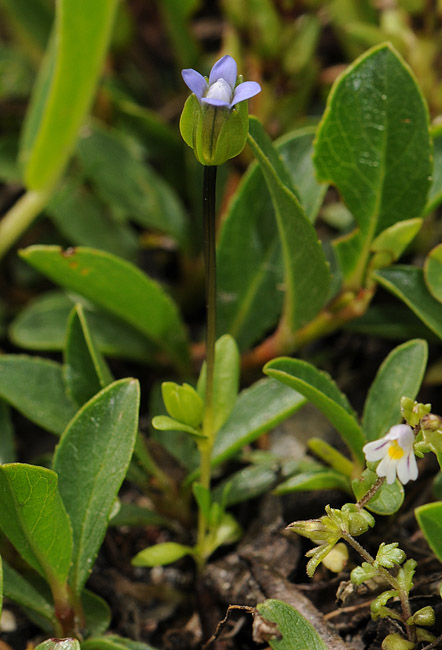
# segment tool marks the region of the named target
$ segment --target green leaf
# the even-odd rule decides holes
[[[78,594],[88,577],[105,534],[114,501],[126,473],[133,452],[138,425],[139,385],[134,379],[125,379],[113,383],[99,393],[80,410],[63,434],[55,452],[53,466],[59,477],[59,489],[72,523],[74,538],[74,549],[70,580],[73,591]]]
[[[31,610],[49,622],[52,628],[56,620],[53,604],[46,598],[42,591],[39,590],[19,573],[12,568],[3,559],[4,595],[8,598],[21,606]]]
[[[433,136],[433,168],[432,181],[424,213],[427,214],[437,208],[442,201],[442,128],[439,126],[434,129],[432,134]]]
[[[85,622],[88,635],[96,635],[101,634],[108,630],[111,622],[111,613],[109,605],[98,595],[84,588],[81,594],[81,600],[85,618]]]
[[[81,406],[112,381],[112,376],[106,362],[97,348],[93,337],[89,329],[84,310],[82,306],[78,304],[73,308],[68,322],[66,340],[66,344],[64,360],[64,376],[68,393],[77,405]]]
[[[64,349],[65,343],[67,322],[73,307],[81,299],[80,295],[76,299],[58,291],[53,291],[42,295],[32,301],[28,306],[24,308],[10,326],[9,335],[15,345],[35,350],[59,351]],[[92,331],[100,352],[108,356],[143,361],[151,361],[154,354],[154,347],[142,334],[121,320],[99,309],[95,309],[91,304],[84,301],[83,307],[87,316],[89,326]]]
[[[215,358],[213,382],[213,431],[218,432],[219,430],[228,419],[234,408],[237,397],[239,385],[240,355],[235,340],[229,335],[224,335],[217,340],[215,344]],[[198,381],[197,390],[203,401],[205,401],[206,381],[206,364],[204,363],[202,367]]]
[[[97,636],[86,640],[81,645],[81,650],[155,650],[153,646],[123,638],[112,634],[101,637]]]
[[[104,204],[91,191],[81,184],[79,179],[72,180],[69,178],[53,196],[45,210],[58,230],[70,244],[87,246],[104,250],[129,260],[135,259],[139,247],[137,234],[131,226],[117,219],[112,213],[111,207]]]
[[[138,553],[132,560],[132,564],[135,566],[152,567],[170,564],[178,560],[187,555],[193,555],[194,548],[173,542],[166,542],[160,544],[154,545],[147,548]]]
[[[204,486],[200,483],[194,482],[192,486],[192,491],[195,499],[198,505],[199,509],[202,513],[207,522],[210,518],[210,512],[211,504],[212,500],[210,490]]]
[[[292,492],[337,489],[351,494],[351,487],[349,479],[341,473],[333,469],[323,468],[299,473],[289,478],[285,481],[281,483],[273,490],[273,494],[278,495],[288,494]]]
[[[26,417],[46,430],[60,435],[76,411],[74,405],[66,395],[62,373],[62,368],[60,364],[44,359],[19,355],[5,355],[0,357],[0,397],[10,404]]]
[[[362,422],[362,430],[367,441],[374,441],[389,431],[391,427],[401,421],[400,399],[404,396],[414,399],[419,391],[424,376],[428,354],[428,344],[422,340],[415,340],[406,342],[392,350],[381,365],[371,386],[365,403]]]
[[[38,190],[52,187],[60,176],[75,144],[79,129],[91,104],[108,45],[117,4],[116,0],[94,0],[92,6],[89,0],[77,0],[74,6],[70,0],[60,0],[56,7],[55,36],[53,43],[53,66],[48,78],[48,84],[45,92],[31,103],[31,111],[27,118],[29,122],[38,121],[32,114],[33,110],[40,112],[38,126],[25,140],[22,158],[25,162],[24,177],[26,187],[31,190]],[[41,89],[37,83],[37,95]],[[43,70],[43,74],[47,75],[47,70]]]
[[[195,428],[185,424],[167,416],[155,416],[152,421],[152,424],[155,429],[162,431],[181,431],[187,433],[193,437],[201,439],[208,437],[199,430]]]
[[[213,492],[213,500],[219,502],[224,501],[224,506],[227,507],[255,498],[267,492],[273,488],[277,481],[279,468],[275,462],[270,464],[266,463],[248,466],[231,475],[224,481],[216,486]]]
[[[249,128],[249,143],[260,165],[272,199],[282,250],[282,256],[284,264],[284,279],[286,287],[284,311],[284,317],[289,331],[293,332],[312,319],[322,307],[326,299],[330,282],[330,274],[326,260],[314,228],[308,220],[302,207],[293,191],[284,166],[259,122],[251,117]]]
[[[228,214],[223,222],[217,251],[218,317],[217,328],[219,332],[229,332],[236,340],[241,351],[245,350],[262,337],[276,322],[282,306],[283,293],[280,288],[283,281],[280,238],[275,227],[273,205],[260,166],[254,162],[244,176],[229,206]],[[295,193],[299,195],[309,220],[314,222],[327,186],[318,184],[315,178],[311,157],[314,131],[310,128],[293,132],[275,142],[275,146],[284,163]],[[250,242],[247,247],[242,246],[244,241]]]
[[[398,222],[381,232],[372,243],[371,248],[372,252],[377,253],[371,263],[373,266],[387,266],[398,259],[420,230],[424,221],[418,218]]]
[[[263,371],[271,377],[297,390],[316,406],[330,421],[340,434],[355,459],[362,461],[364,457],[362,451],[364,443],[364,438],[356,417],[347,399],[339,390],[334,382],[327,373],[320,371],[310,364],[300,360],[281,357],[266,364]]]
[[[183,365],[188,361],[187,335],[176,306],[159,285],[133,265],[106,252],[81,247],[64,252],[59,246],[34,246],[21,251],[21,255],[26,261],[55,282],[68,289],[77,292],[131,325],[160,347],[166,350],[178,364]]]
[[[381,284],[386,289],[402,300],[425,324],[430,329],[442,340],[442,304],[431,295],[426,286],[422,269],[409,266],[396,265],[390,268],[378,271],[373,274],[373,278]]]
[[[55,588],[64,585],[68,576],[72,554],[72,528],[57,486],[58,478],[55,472],[42,467],[15,463],[0,466],[0,488],[2,495],[2,507],[0,511],[0,527],[23,558]]]
[[[170,519],[166,518],[154,511],[142,506],[139,506],[134,503],[124,503],[123,501],[115,515],[112,516],[109,522],[109,526],[117,527],[122,526],[137,527],[142,527],[154,525],[166,527],[170,527]]]
[[[26,0],[2,0],[2,9],[12,20],[18,27],[27,41],[31,40],[33,48],[36,48],[36,53],[40,54],[44,48],[48,39],[51,27],[52,19],[52,14],[48,3],[43,0],[34,0],[31,4]]]
[[[144,227],[154,229],[169,235],[185,248],[188,244],[188,227],[187,216],[181,203],[173,188],[163,179],[143,160],[133,152],[116,132],[107,129],[95,122],[79,140],[77,148],[85,176],[90,179],[100,197],[114,209]],[[124,168],[124,175],[120,172]]]
[[[438,340],[433,332],[427,328],[419,318],[404,305],[395,302],[390,304],[371,305],[366,313],[361,317],[350,322],[345,325],[345,329],[370,336],[395,340],[407,340],[413,338],[424,338],[430,342],[434,342]]]
[[[402,484],[397,480],[392,484],[384,483],[374,497],[368,503],[365,508],[376,514],[387,516],[396,513],[402,505],[404,498],[404,490]],[[377,473],[367,468],[362,474],[360,478],[352,481],[353,490],[357,500],[361,500],[378,479]]]
[[[336,249],[345,277],[357,285],[362,279],[372,241],[380,233],[397,222],[419,217],[424,207],[431,177],[431,149],[428,122],[428,111],[420,90],[409,68],[388,43],[372,48],[349,66],[336,82],[328,98],[327,107],[317,133],[315,161],[319,179],[330,182],[337,187],[344,201],[356,219],[358,230],[337,242]]]
[[[426,504],[415,509],[416,518],[421,529],[430,547],[438,559],[442,564],[442,501]]]
[[[440,244],[431,250],[425,261],[424,270],[424,276],[427,287],[434,298],[440,302],[442,302],[442,244]]]
[[[332,468],[342,475],[349,477],[351,477],[354,470],[353,463],[339,451],[323,439],[314,437],[308,440],[307,444],[309,449],[319,458]]]
[[[280,640],[269,641],[271,648],[275,650],[327,650],[327,646],[310,623],[295,609],[290,605],[284,602],[273,599],[269,599],[257,605],[258,613],[266,620],[276,623],[282,636]]]
[[[15,455],[14,434],[12,422],[8,405],[4,402],[0,400],[0,464],[15,462]]]
[[[36,646],[35,650],[80,650],[80,644],[78,640],[70,638],[65,638],[63,639],[51,639],[43,642]]]

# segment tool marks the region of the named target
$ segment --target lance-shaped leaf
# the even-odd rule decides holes
[[[58,246],[33,246],[21,252],[21,256],[29,263],[55,282],[66,288],[78,293],[122,319],[170,354],[174,361],[181,365],[187,364],[188,358],[187,336],[176,305],[157,283],[133,265],[106,252],[81,247],[64,251]]]
[[[98,394],[81,409],[61,438],[54,457],[54,469],[58,473],[60,492],[72,522],[74,541],[73,563],[69,582],[76,594],[80,592],[91,570],[106,530],[114,501],[125,475],[133,452],[138,423],[139,387],[134,379],[125,379],[113,383]]]
[[[283,299],[283,269],[280,239],[276,228],[272,203],[260,166],[255,161],[244,176],[230,204],[227,216],[223,222],[217,251],[218,319],[217,325],[219,333],[227,331],[235,338],[241,351],[247,349],[274,326],[281,311]],[[311,159],[314,130],[304,129],[289,134],[275,142],[275,146],[285,165],[293,191],[300,199],[309,220],[314,222],[327,186],[318,184],[315,177]],[[242,245],[244,241],[248,242],[247,246]]]
[[[283,312],[283,317],[289,332],[294,332],[312,319],[323,306],[327,296],[330,282],[330,272],[322,248],[312,225],[307,218],[297,197],[288,185],[287,172],[258,120],[251,118],[249,127],[250,132],[248,141],[260,165],[273,202],[281,246],[284,269],[285,297]]]
[[[362,447],[365,441],[355,414],[346,398],[328,374],[319,370],[307,362],[301,360],[281,357],[270,362],[264,367],[264,373],[293,388],[302,394],[318,408],[330,421],[340,434],[355,459],[363,460]]]
[[[46,63],[42,68],[41,76],[38,80],[27,121],[21,156],[25,163],[24,175],[26,187],[31,190],[40,190],[53,186],[65,166],[76,140],[79,129],[90,106],[108,45],[117,4],[117,0],[77,0],[74,4],[69,0],[58,0],[56,8],[55,37],[52,41]]]
[[[0,397],[17,409],[26,417],[46,430],[60,435],[76,411],[74,403],[66,396],[61,364],[36,357],[29,357],[22,355],[5,355],[0,357]]]
[[[388,432],[391,426],[398,424],[401,420],[400,399],[404,396],[414,399],[418,392],[423,379],[428,355],[428,344],[422,340],[414,340],[405,343],[395,348],[386,358],[380,367],[374,381],[371,386],[364,407],[362,427],[365,438],[370,441],[375,440]]]
[[[2,506],[0,510],[0,527],[23,558],[39,573],[44,577],[55,590],[65,584],[70,568],[72,553],[72,528],[57,486],[58,478],[56,473],[45,468],[24,464],[14,463],[0,466],[0,489],[2,496]]]
[[[411,71],[389,43],[373,48],[355,61],[338,79],[328,99],[327,107],[317,133],[315,162],[319,178],[336,186],[358,225],[358,230],[338,241],[336,249],[345,277],[358,283],[364,273],[371,242],[375,236],[398,221],[419,217],[424,207],[431,179],[431,147],[429,134],[428,111],[421,92]]]
[[[52,629],[56,621],[55,613],[53,604],[38,589],[4,561],[3,562],[4,586],[4,595],[21,606],[34,612],[40,617],[48,621]]]
[[[431,295],[426,285],[422,269],[410,266],[396,265],[390,268],[379,270],[373,274],[373,278],[386,289],[402,300],[425,324],[428,328],[434,332],[438,337],[442,339],[442,304]]]
[[[92,334],[89,329],[83,307],[79,304],[74,307],[68,322],[65,355],[64,375],[68,392],[75,403],[81,406],[103,388],[107,386],[113,379],[109,369],[96,344]]]

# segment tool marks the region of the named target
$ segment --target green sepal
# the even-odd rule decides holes
[[[312,557],[307,564],[306,572],[309,577],[313,577],[315,571],[318,566],[326,557],[335,545],[336,541],[335,543],[323,544],[315,548],[310,550],[306,555]]]
[[[163,401],[167,411],[172,418],[193,428],[198,427],[202,421],[204,406],[203,402],[200,396],[194,388],[188,384],[179,385],[174,382],[162,382],[162,393]]]
[[[203,165],[209,166],[220,165],[241,153],[246,143],[248,132],[248,108],[247,101],[240,102],[231,109],[224,107],[217,107],[207,104],[201,104],[193,93],[185,103],[180,120],[180,128],[181,134],[186,144],[192,148],[198,161]]]
[[[348,532],[353,536],[357,536],[367,532],[368,528],[375,526],[375,521],[372,515],[368,511],[358,507],[356,504],[347,503],[342,507],[341,512],[346,515]]]

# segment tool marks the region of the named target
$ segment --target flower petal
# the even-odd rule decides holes
[[[235,89],[232,106],[242,101],[249,99],[257,94],[261,91],[261,87],[258,82],[251,81],[247,81],[238,85]]]
[[[394,483],[396,476],[396,461],[392,460],[387,453],[377,467],[376,472],[379,477],[386,477],[387,483],[390,484]]]
[[[381,460],[385,454],[390,443],[389,441],[382,437],[381,439],[368,443],[363,447],[363,452],[365,456],[368,461],[374,461]]]
[[[182,77],[185,83],[192,92],[196,95],[199,100],[201,100],[203,93],[208,89],[208,85],[206,80],[200,73],[193,69],[183,69],[182,72]]]
[[[201,102],[207,104],[217,107],[225,107],[230,109],[231,106],[230,103],[214,98],[211,98],[203,97],[202,99],[201,97]]]
[[[397,475],[401,483],[404,485],[411,479],[409,470],[410,456],[405,454],[397,463]]]
[[[209,84],[215,83],[219,79],[221,78],[228,82],[232,89],[232,91],[236,84],[237,76],[237,65],[234,59],[230,55],[225,55],[219,60],[214,64],[210,73],[209,80]]]

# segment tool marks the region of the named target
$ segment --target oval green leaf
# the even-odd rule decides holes
[[[296,609],[287,603],[273,599],[269,599],[257,605],[258,613],[266,620],[276,623],[282,636],[281,640],[269,640],[270,645],[273,650],[327,650],[327,646],[318,634],[315,629]]]
[[[167,565],[172,563],[187,555],[193,555],[193,548],[188,546],[173,542],[165,542],[165,543],[154,545],[143,550],[136,555],[132,560],[132,564],[135,566],[151,567]]]
[[[442,564],[442,502],[436,502],[434,503],[426,504],[415,509],[415,514],[419,525],[430,547],[438,559]]]
[[[178,365],[186,365],[188,361],[187,335],[176,305],[158,284],[133,265],[106,252],[81,247],[64,251],[58,246],[34,246],[20,252],[21,256],[30,264],[55,282],[68,289],[78,293],[128,323],[169,354]]]
[[[56,473],[45,468],[17,463],[0,465],[0,490],[2,494],[2,506],[0,510],[0,527],[23,558],[55,588],[63,586],[68,576],[72,555],[72,528],[58,489],[58,478]]]
[[[398,221],[419,217],[424,207],[431,179],[432,166],[428,111],[421,92],[411,71],[390,44],[373,47],[349,66],[336,82],[328,98],[327,107],[317,133],[315,163],[319,178],[336,186],[359,226],[359,231],[339,241],[336,248],[346,277],[358,277],[364,272],[371,243],[375,236]]]
[[[0,357],[0,397],[33,422],[54,434],[61,434],[76,411],[75,405],[66,395],[61,365],[55,362],[35,357],[28,357],[24,355],[5,355]]]
[[[414,399],[419,391],[424,376],[428,355],[428,346],[425,340],[414,340],[405,343],[397,347],[389,354],[381,365],[371,386],[365,403],[362,422],[362,427],[365,438],[369,441],[375,440],[389,431],[390,427],[401,422],[400,400],[404,396]]]
[[[385,516],[394,514],[402,505],[404,498],[404,490],[402,484],[397,480],[392,484],[384,483],[374,497],[368,503],[365,507],[373,513]],[[377,473],[367,468],[362,474],[360,478],[352,481],[352,487],[357,500],[361,500],[378,479]]]
[[[132,379],[125,379],[113,383],[98,394],[81,409],[62,436],[56,450],[53,465],[59,476],[59,489],[72,523],[74,539],[74,549],[70,580],[73,591],[79,594],[88,577],[105,534],[113,504],[126,473],[133,451],[138,427],[139,383]]]

